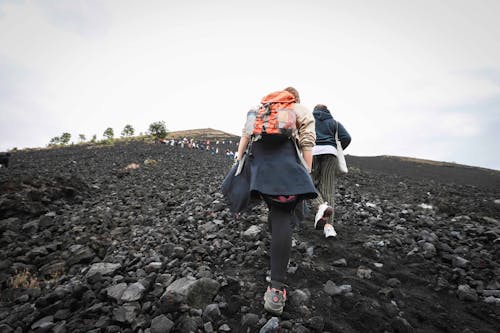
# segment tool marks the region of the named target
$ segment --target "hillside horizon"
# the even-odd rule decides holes
[[[499,170],[478,166],[462,164],[449,161],[441,161],[409,156],[402,156],[389,154],[375,155],[354,155],[347,153],[345,154],[349,156],[375,158],[386,158],[390,159],[392,158],[399,159],[403,161],[426,164],[435,166],[456,167],[476,168],[485,170],[489,170],[497,172],[500,172]],[[211,128],[200,128],[198,129],[193,129],[174,131],[170,132],[167,137],[170,138],[177,138],[185,136],[188,137],[193,137],[220,138],[237,138],[241,137],[238,135]]]
[[[496,173],[500,174],[500,169],[496,169],[473,165],[462,164],[451,161],[443,161],[421,158],[413,156],[407,156],[387,154],[377,155],[354,155],[347,152],[345,156],[357,159],[383,159],[388,161],[395,160],[405,163],[412,163],[418,165],[422,165],[438,167],[451,168],[476,169],[485,172]],[[191,138],[199,140],[210,139],[208,140],[240,139],[239,135],[211,128],[199,128],[195,129],[191,129],[171,131],[167,133],[167,139]],[[15,148],[7,150],[11,152],[35,149],[46,149],[51,147],[27,147],[19,149]],[[134,136],[129,139],[142,138],[145,136]],[[82,142],[82,144],[91,144],[87,140],[86,142]],[[122,140],[118,136],[115,140]],[[72,143],[76,145],[79,143]]]

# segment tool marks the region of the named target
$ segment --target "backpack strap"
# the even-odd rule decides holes
[[[308,167],[307,164],[301,152],[299,147],[298,146],[297,139],[293,138],[292,140],[294,143],[296,150],[297,155],[299,158],[301,162],[306,169],[307,171]]]
[[[238,162],[238,166],[235,175],[234,175],[235,177],[240,174],[246,160],[247,156],[248,156],[252,145],[254,140],[252,138],[247,145],[242,157],[241,158]],[[252,136],[253,138],[253,135]]]

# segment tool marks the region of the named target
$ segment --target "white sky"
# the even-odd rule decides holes
[[[96,133],[99,139],[107,127],[112,127],[117,137],[126,124],[131,124],[137,132],[145,132],[152,122],[164,120],[169,131],[209,127],[237,134],[241,131],[247,110],[268,93],[292,85],[299,90],[303,104],[312,109],[318,103],[328,105],[334,115],[349,131],[354,140],[346,152],[353,155],[402,155],[500,169],[500,35],[500,0],[392,0],[380,1],[292,0],[284,1],[192,0],[166,1],[92,0],[0,0],[0,150],[28,147],[43,147],[54,137],[68,131],[76,142],[80,133],[89,138]]]

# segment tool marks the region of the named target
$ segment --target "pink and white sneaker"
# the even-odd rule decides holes
[[[318,210],[315,217],[315,221],[314,226],[316,230],[323,228],[328,219],[333,213],[333,207],[329,206],[327,202],[325,202],[318,207]]]

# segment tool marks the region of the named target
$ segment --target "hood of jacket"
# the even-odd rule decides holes
[[[333,119],[332,115],[331,115],[329,110],[325,107],[315,107],[313,111],[313,116],[314,114],[315,119],[320,120]]]

